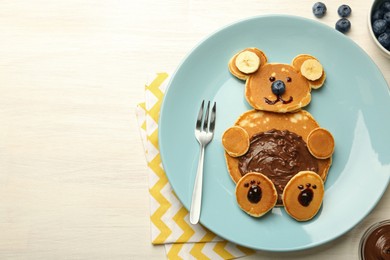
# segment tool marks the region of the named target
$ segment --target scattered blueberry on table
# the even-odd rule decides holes
[[[326,14],[327,8],[325,4],[321,2],[317,2],[313,5],[312,10],[313,14],[318,18],[320,18],[324,16]]]
[[[336,30],[341,31],[339,32],[345,33],[349,31],[351,27],[351,24],[349,20],[345,18],[342,18],[337,21],[335,26]]]
[[[343,33],[345,33],[349,31],[351,27],[351,23],[346,17],[350,16],[352,11],[351,7],[345,4],[344,4],[340,6],[339,7],[337,11],[339,15],[343,19],[338,20],[335,25],[335,28],[339,31]],[[319,18],[323,17],[326,13],[327,9],[326,5],[322,2],[316,2],[312,7],[312,11],[315,17]],[[383,17],[383,14],[380,15]]]
[[[390,1],[385,1],[374,10],[371,17],[372,29],[379,43],[385,48],[390,51]]]
[[[352,11],[352,8],[351,10],[350,6],[344,4],[340,6],[339,5],[338,11],[337,11],[340,17],[345,18],[350,16]]]

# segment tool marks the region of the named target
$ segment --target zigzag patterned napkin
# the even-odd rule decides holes
[[[151,237],[153,245],[164,244],[168,259],[232,259],[253,254],[255,251],[234,244],[224,240],[214,234],[199,224],[195,225],[190,224],[188,212],[177,198],[172,189],[165,174],[162,164],[158,146],[158,125],[159,113],[162,101],[170,76],[166,73],[157,73],[145,87],[145,102],[138,105],[136,111],[148,167],[150,200]]]

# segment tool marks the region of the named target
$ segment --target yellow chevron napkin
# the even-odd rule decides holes
[[[159,73],[153,76],[145,86],[145,102],[141,103],[137,106],[136,113],[144,146],[148,169],[150,201],[151,237],[152,243],[156,245],[160,244],[165,246],[166,253],[168,259],[232,259],[253,254],[255,251],[234,244],[224,240],[214,234],[199,224],[195,225],[190,224],[189,219],[189,213],[181,203],[172,189],[165,174],[162,164],[158,146],[158,122],[160,109],[162,101],[170,76],[166,73]]]

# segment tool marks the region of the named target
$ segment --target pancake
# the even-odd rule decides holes
[[[261,69],[246,80],[245,97],[249,104],[254,108],[258,110],[268,111],[282,113],[296,111],[310,103],[311,99],[310,87],[306,78],[305,78],[292,67],[288,64],[281,64],[267,63],[261,67]],[[272,83],[277,80],[283,80],[285,87],[285,92],[281,95],[275,95],[272,90]]]
[[[324,193],[324,185],[323,181],[316,173],[309,171],[302,171],[297,174],[289,181],[284,190],[283,195],[283,199],[284,207],[286,211],[290,216],[299,221],[305,221],[309,220],[315,216],[320,208],[322,204]]]
[[[222,143],[225,149],[225,150],[230,156],[235,157],[241,156],[245,154],[248,150],[249,146],[249,137],[247,132],[242,128],[238,126],[234,126],[229,128],[224,132],[224,133],[222,137]]]
[[[275,188],[271,180],[261,173],[252,172],[247,174],[237,183],[236,188],[236,196],[237,202],[241,209],[251,216],[256,217],[261,217],[274,207],[276,203],[277,199],[277,193]]]
[[[309,59],[313,59],[317,60],[316,58],[310,55],[306,54],[300,54],[294,58],[292,62],[292,66],[296,68],[300,68],[305,61]],[[324,70],[322,76],[318,79],[314,81],[308,80],[309,84],[311,88],[316,89],[320,88],[324,83],[326,78],[326,74]]]
[[[311,100],[311,88],[318,89],[324,84],[326,78],[326,74],[322,66],[316,58],[307,54],[302,54],[297,56],[293,59],[292,64],[276,63],[269,63],[265,54],[260,50],[256,48],[246,48],[233,56],[230,60],[228,64],[229,71],[238,78],[245,81],[245,97],[248,102],[254,109],[266,111],[270,111],[279,113],[294,112],[308,105]],[[249,51],[255,53],[259,58],[260,64],[249,57],[248,63],[245,67],[252,66],[249,62],[253,63],[254,69],[252,73],[245,73],[236,66],[236,57]],[[279,81],[283,86],[283,90],[275,92],[272,84]],[[305,64],[309,62],[312,64],[316,63],[316,66]],[[302,68],[305,73],[304,77],[302,73]],[[316,75],[316,77],[308,77],[312,76]]]
[[[247,48],[243,50],[234,55],[230,60],[228,64],[229,71],[238,78],[242,80],[246,80],[251,74],[247,74],[240,71],[235,64],[236,64],[236,57],[242,52],[247,51],[251,51],[253,52],[259,57],[260,61],[260,67],[265,64],[266,64],[267,60],[267,58],[264,54],[263,52],[256,48]]]
[[[331,133],[327,130],[323,128],[318,128],[313,130],[312,130],[308,137],[307,141],[307,145],[309,150],[316,158],[321,159],[329,158],[333,153],[335,144],[334,139]]]
[[[255,110],[251,110],[242,114],[234,124],[245,129],[251,140],[260,133],[266,133],[270,135],[275,135],[276,140],[280,140],[283,135],[293,138],[295,143],[301,142],[300,138],[304,144],[310,133],[315,129],[319,127],[319,125],[309,112],[302,110],[295,113],[287,113],[281,114]],[[307,160],[314,161],[316,165],[311,164],[305,169],[294,167],[288,172],[283,169],[279,173],[273,169],[274,165],[265,163],[256,168],[263,169],[260,171],[256,170],[252,167],[246,168],[250,171],[257,171],[267,176],[273,182],[278,193],[278,198],[277,205],[282,207],[282,194],[285,186],[292,176],[303,170],[310,170],[314,169],[324,182],[326,180],[327,174],[332,162],[331,157],[326,159],[319,159],[305,154],[305,158],[299,160]],[[247,172],[242,172],[243,164],[242,160],[253,160],[250,158],[244,158],[246,155],[238,157],[232,157],[225,151],[225,157],[228,171],[233,181],[237,183]],[[275,159],[270,157],[265,159],[275,161],[280,159],[276,155]],[[308,147],[300,148],[301,151],[306,149],[309,155]],[[297,164],[294,162],[286,161],[285,164]],[[282,144],[279,149],[284,149]],[[286,152],[287,156],[292,153]],[[283,168],[280,164],[278,168]],[[292,145],[288,144],[287,148]],[[275,154],[281,153],[276,151]]]

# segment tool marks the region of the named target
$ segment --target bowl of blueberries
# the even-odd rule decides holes
[[[375,0],[370,9],[368,19],[368,24],[370,33],[373,39],[376,44],[389,59],[390,57],[390,0]]]

